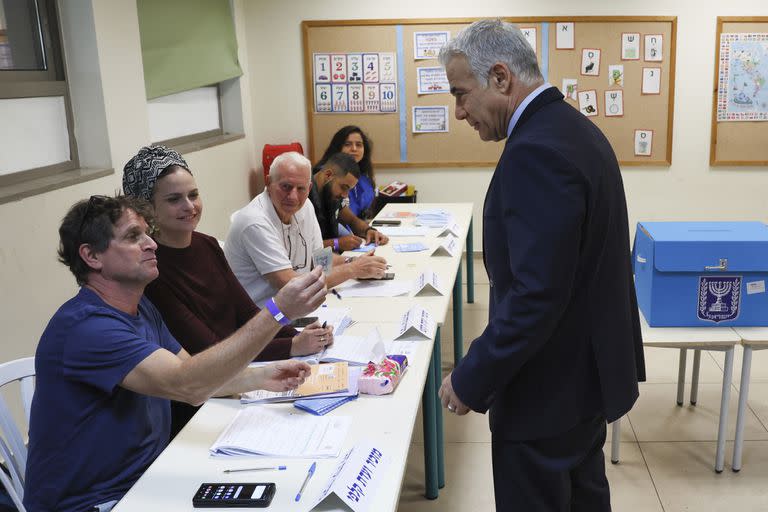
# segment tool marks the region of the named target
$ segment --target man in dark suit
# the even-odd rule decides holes
[[[565,102],[560,91],[543,81],[534,53],[518,28],[498,20],[485,20],[472,24],[443,48],[440,55],[455,99],[457,120],[465,119],[485,141],[508,139],[488,189],[483,212],[484,258],[490,284],[489,324],[443,383],[439,392],[444,407],[459,415],[490,410],[494,482],[497,511],[609,512],[610,496],[602,451],[606,434],[606,421],[614,421],[629,411],[638,397],[638,380],[644,380],[644,361],[630,257],[627,214],[623,185],[617,160],[606,138],[594,124]]]

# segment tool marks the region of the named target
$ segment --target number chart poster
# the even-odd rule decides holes
[[[314,113],[396,113],[398,109],[398,99],[396,78],[397,68],[395,54],[390,52],[364,53],[313,53]]]

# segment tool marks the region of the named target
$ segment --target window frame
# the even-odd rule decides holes
[[[0,99],[14,99],[44,97],[63,97],[66,116],[70,155],[68,160],[45,166],[27,169],[0,175],[0,188],[51,176],[80,167],[74,128],[74,119],[68,82],[65,75],[66,61],[62,46],[62,32],[55,0],[35,0],[43,43],[43,48],[47,70],[0,70]]]

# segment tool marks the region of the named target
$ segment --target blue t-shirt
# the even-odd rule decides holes
[[[168,444],[170,429],[170,400],[135,393],[119,386],[124,377],[143,360],[158,349],[165,348],[176,355],[181,347],[167,329],[158,311],[145,297],[140,298],[137,316],[127,314],[108,305],[90,289],[83,287],[77,295],[60,307],[43,333],[35,356],[36,384],[31,410],[24,504],[28,511],[87,511],[97,504],[121,498]]]
[[[349,191],[349,208],[356,216],[361,217],[364,211],[371,207],[373,201],[375,196],[373,186],[371,180],[365,175],[361,175],[357,184]]]

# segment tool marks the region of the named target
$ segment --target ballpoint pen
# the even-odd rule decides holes
[[[341,300],[342,298],[340,294],[333,288],[329,291],[339,299]]]
[[[309,481],[313,475],[315,471],[316,467],[316,462],[313,462],[309,469],[304,481],[301,487],[296,496],[295,500],[297,503],[300,499]]]
[[[247,468],[235,469],[226,469],[222,472],[226,473],[245,472],[255,471],[274,470],[278,470],[282,471],[287,469],[287,467],[283,465],[280,466],[266,467]]]

